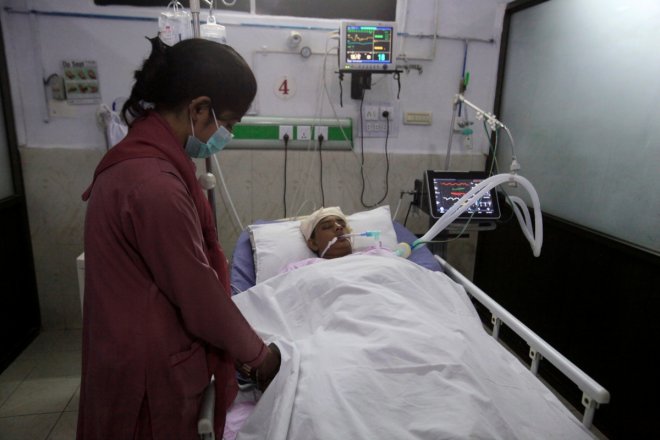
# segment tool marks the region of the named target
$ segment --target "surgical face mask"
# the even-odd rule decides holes
[[[212,109],[213,116],[217,127],[218,128],[205,144],[194,135],[194,126],[191,118],[191,125],[193,133],[188,138],[185,147],[185,151],[189,157],[196,158],[206,158],[211,156],[216,153],[220,152],[229,142],[233,137],[232,133],[223,126],[220,126],[217,121],[214,110]]]

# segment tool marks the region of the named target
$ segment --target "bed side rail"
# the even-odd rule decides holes
[[[464,286],[467,292],[489,310],[492,316],[493,330],[492,336],[498,340],[501,323],[505,324],[527,343],[530,348],[530,356],[532,360],[530,369],[534,374],[538,374],[538,367],[541,360],[546,359],[576,385],[582,392],[582,403],[585,408],[582,421],[583,425],[587,428],[591,428],[595,411],[599,405],[608,403],[610,399],[609,392],[526,326],[442,258],[436,255],[435,257],[444,268],[446,274],[455,281]]]
[[[215,393],[215,385],[213,377],[210,382],[206,387],[203,394],[202,404],[200,410],[197,427],[198,431],[199,440],[215,440],[214,423]]]

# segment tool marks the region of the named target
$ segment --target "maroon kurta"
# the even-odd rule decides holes
[[[148,438],[163,439],[194,439],[202,393],[213,372],[216,378],[216,429],[222,432],[225,410],[236,394],[233,358],[253,366],[263,362],[267,349],[230,299],[226,259],[217,242],[208,204],[195,178],[194,164],[185,154],[166,121],[154,112],[135,122],[126,138],[106,155],[97,169],[93,185],[83,197],[89,197],[85,228],[85,288],[83,322],[83,358],[78,431],[79,440]]]

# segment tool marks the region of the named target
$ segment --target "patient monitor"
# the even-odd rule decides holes
[[[484,172],[462,172],[427,170],[424,177],[422,201],[422,209],[434,219],[439,219],[462,197],[479,183],[489,176]],[[488,222],[497,220],[500,216],[499,204],[495,193],[495,189],[491,189],[457,218],[459,222],[471,220],[479,222]]]
[[[361,71],[394,71],[397,57],[395,41],[397,31],[395,22],[360,21],[352,20],[342,20],[340,32],[339,61],[340,70]]]
[[[371,73],[381,73],[385,74],[398,72],[396,68],[397,50],[397,28],[395,22],[362,21],[352,20],[342,20],[340,30],[339,54],[338,64],[340,72],[351,74],[351,98],[356,99],[362,99],[364,95],[364,89],[371,89]]]

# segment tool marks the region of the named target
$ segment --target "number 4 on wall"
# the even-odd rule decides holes
[[[296,91],[295,83],[293,79],[287,76],[283,76],[275,81],[274,93],[281,99],[288,100],[294,96]]]

